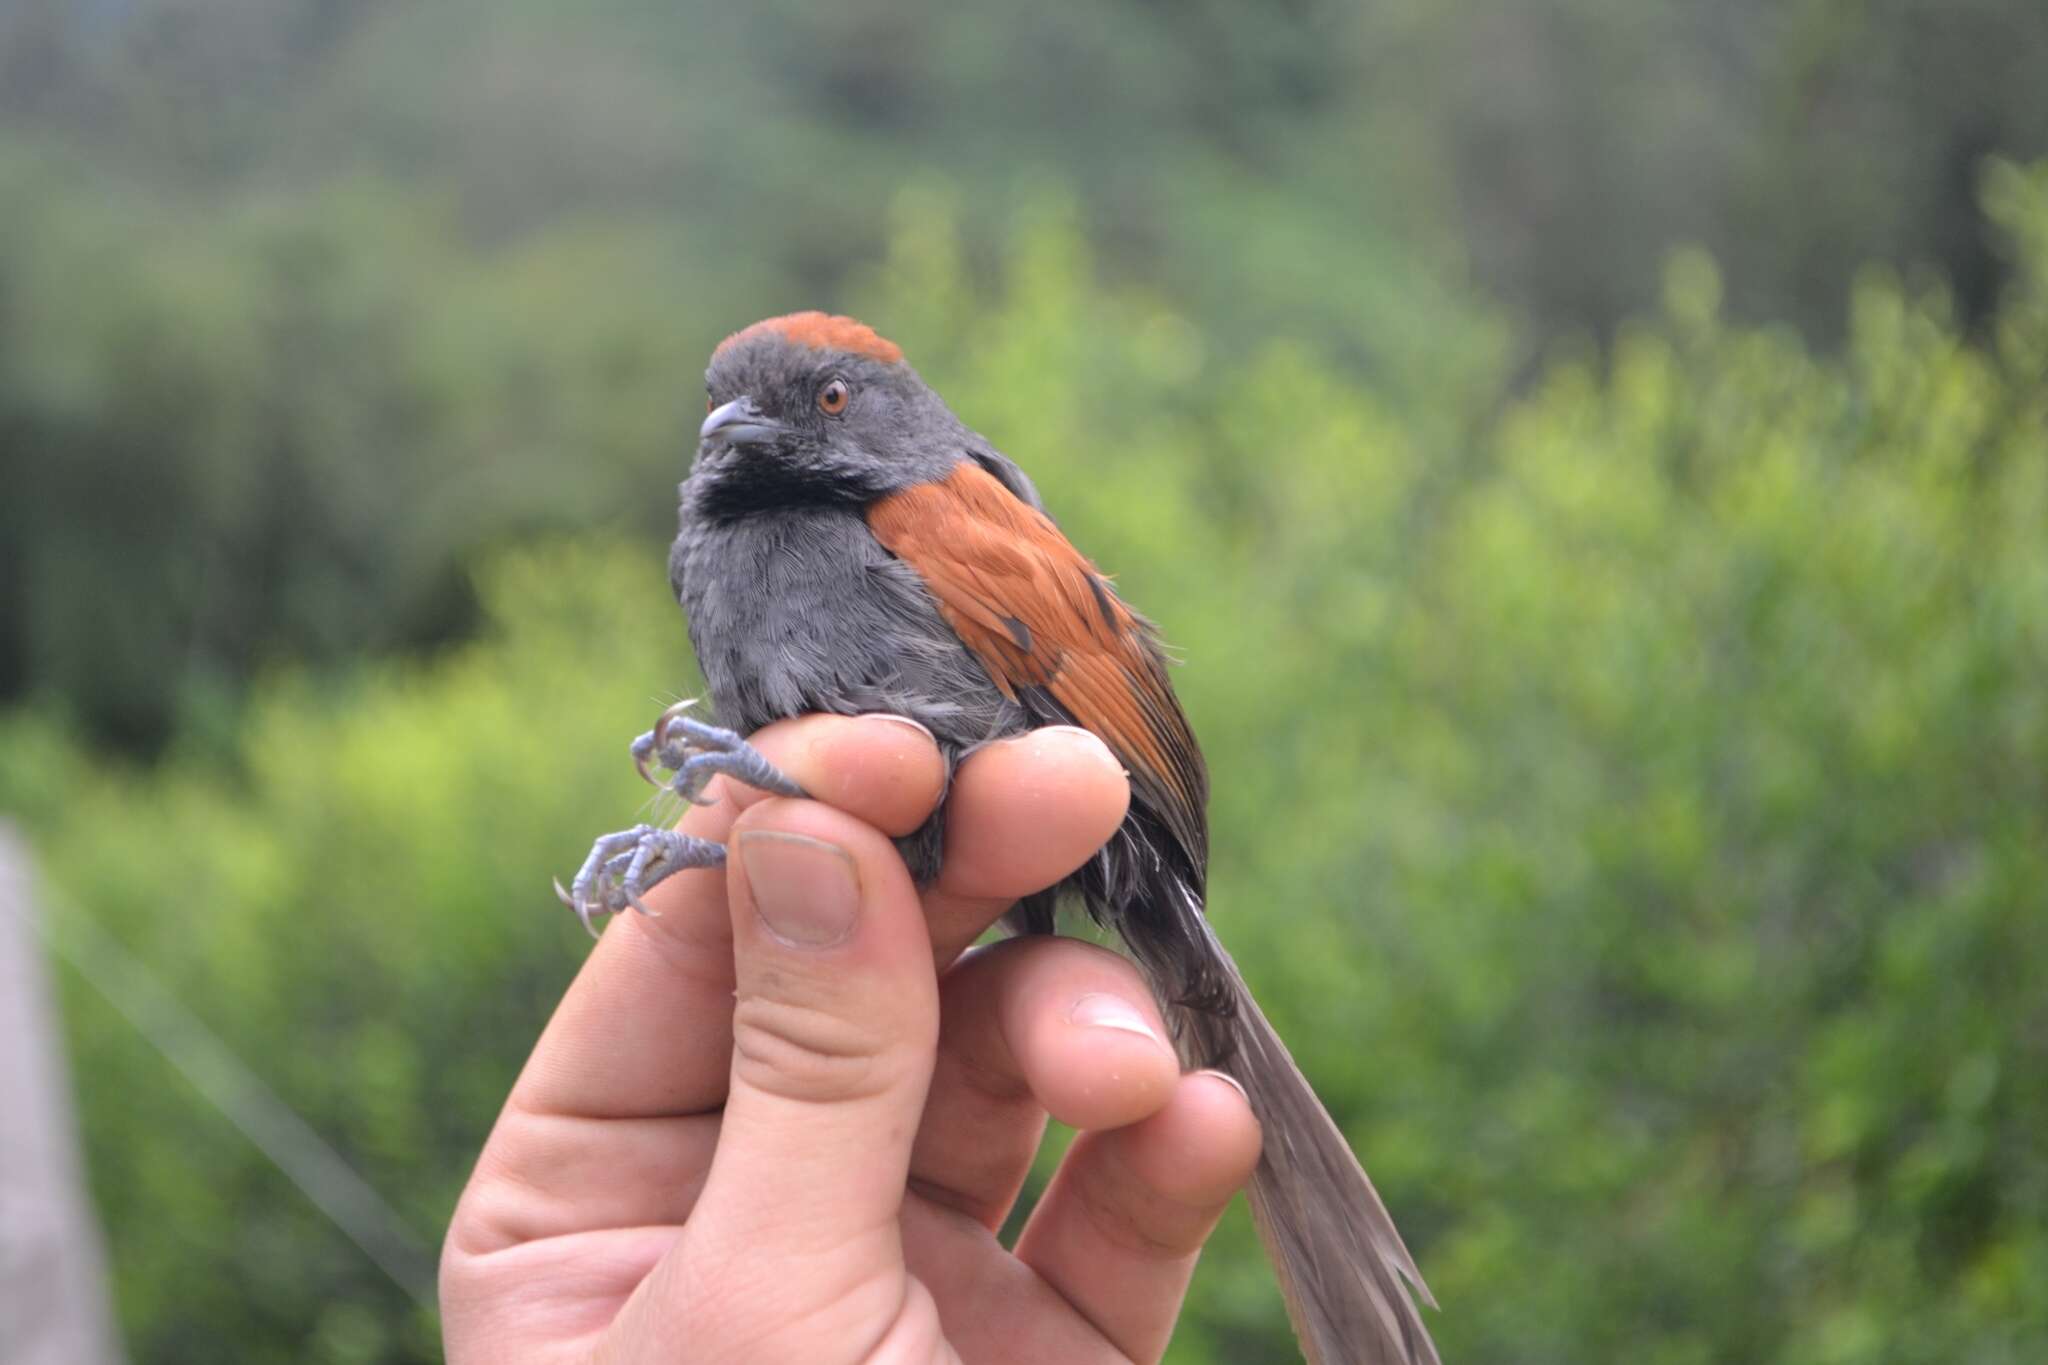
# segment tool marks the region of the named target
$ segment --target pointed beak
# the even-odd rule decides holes
[[[700,428],[700,439],[706,441],[716,440],[729,445],[760,444],[770,442],[784,433],[785,427],[761,414],[750,398],[743,397],[719,406],[708,414]]]

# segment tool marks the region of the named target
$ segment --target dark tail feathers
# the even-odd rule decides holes
[[[1197,914],[1196,932],[1213,952],[1201,1001],[1167,1006],[1187,1064],[1220,1068],[1243,1085],[1263,1128],[1263,1152],[1248,1193],[1255,1224],[1276,1270],[1293,1326],[1310,1365],[1441,1365],[1410,1290],[1431,1308],[1437,1307],[1385,1208],[1353,1151],[1247,989],[1237,968]],[[1163,999],[1189,1000],[1180,961],[1160,960],[1133,943]],[[1211,1001],[1219,994],[1230,997],[1220,1010]]]

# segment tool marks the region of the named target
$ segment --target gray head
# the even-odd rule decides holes
[[[711,516],[740,515],[763,508],[825,503],[863,504],[901,489],[943,478],[977,440],[903,359],[900,348],[851,318],[806,312],[761,321],[727,338],[714,352],[706,375],[709,407],[688,488],[696,508]]]

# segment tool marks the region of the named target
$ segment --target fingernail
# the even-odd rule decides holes
[[[1163,1041],[1140,1010],[1121,998],[1110,994],[1098,993],[1082,996],[1070,1009],[1069,1018],[1071,1022],[1086,1027],[1113,1029],[1139,1035],[1163,1047]]]
[[[1205,1069],[1197,1073],[1219,1079],[1232,1087],[1249,1103],[1249,1097],[1244,1085],[1235,1078],[1220,1070],[1214,1069]]]
[[[844,942],[851,934],[857,919],[860,895],[856,867],[847,852],[827,842],[784,832],[751,830],[738,835],[740,854],[758,915],[771,935],[792,947],[821,948]]]
[[[887,722],[912,729],[936,745],[936,738],[928,728],[911,718],[893,713],[867,713],[861,718]]]
[[[1078,749],[1084,749],[1100,759],[1104,764],[1120,773],[1124,773],[1124,767],[1101,738],[1093,732],[1081,727],[1064,725],[1037,728],[1022,738],[1027,742],[1034,740],[1048,740]]]

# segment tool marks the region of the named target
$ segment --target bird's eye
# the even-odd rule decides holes
[[[706,404],[706,409],[707,415],[714,410],[715,404],[714,399],[707,395]]]
[[[820,410],[828,415],[836,416],[844,412],[850,400],[851,393],[849,385],[842,379],[834,378],[820,388],[817,395],[817,404]]]

